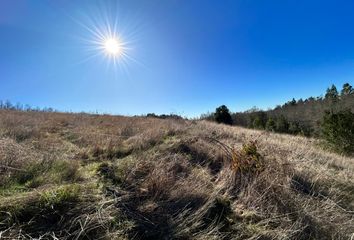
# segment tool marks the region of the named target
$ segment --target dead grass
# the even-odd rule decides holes
[[[318,147],[318,140],[220,125],[203,121],[198,122],[192,121],[136,117],[108,116],[81,114],[22,112],[1,110],[0,118],[0,239],[29,239],[33,238],[52,239],[350,239],[354,232],[354,159],[328,152]]]

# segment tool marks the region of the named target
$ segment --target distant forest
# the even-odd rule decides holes
[[[354,154],[354,89],[349,83],[345,83],[339,92],[334,84],[326,90],[324,96],[316,97],[310,97],[306,99],[293,99],[282,105],[279,105],[272,109],[264,111],[255,107],[244,112],[231,113],[228,108],[224,105],[217,108],[214,113],[203,114],[200,119],[204,119],[230,125],[236,125],[244,127],[269,131],[320,138],[325,140],[326,147],[338,152],[346,154]],[[34,108],[29,105],[13,104],[9,101],[0,101],[0,109],[7,110],[53,112],[59,112],[51,108]],[[165,114],[159,115],[152,113],[137,117],[142,117],[179,120],[184,118],[175,114]]]
[[[306,136],[319,136],[321,129],[321,124],[326,113],[335,113],[346,110],[354,113],[354,89],[349,83],[345,83],[339,92],[334,84],[326,90],[324,96],[314,97],[310,97],[306,99],[293,99],[282,105],[278,105],[273,109],[264,111],[255,107],[244,112],[230,113],[232,119],[231,124],[250,128],[261,129],[277,132],[296,134],[300,134]],[[215,120],[214,114],[205,114],[201,116],[202,119]]]
[[[231,113],[225,105],[218,107],[215,113],[204,114],[199,118],[203,119],[251,128],[283,133],[298,134],[306,136],[319,136],[321,133],[321,126],[327,113],[338,113],[344,111],[348,111],[354,114],[354,89],[349,83],[345,83],[339,92],[334,84],[326,90],[324,96],[312,97],[305,99],[293,99],[270,110],[262,110],[256,107],[246,111],[242,112]],[[7,100],[5,101],[0,101],[0,109],[12,110],[29,111],[59,112],[52,108],[43,108],[33,107],[29,105],[24,105],[19,103],[13,104]],[[167,114],[157,115],[153,113],[141,116],[165,119],[167,118],[178,119],[182,119],[182,117],[175,114]],[[350,131],[354,131],[354,129],[349,129]]]

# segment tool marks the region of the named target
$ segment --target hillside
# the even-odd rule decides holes
[[[129,117],[0,110],[0,239],[28,239],[32,238],[51,239],[350,239],[354,233],[354,158],[342,156],[322,150],[318,140],[296,136],[284,135],[203,121],[191,121],[179,119],[164,119],[141,117]]]
[[[321,135],[321,124],[326,112],[337,112],[345,110],[348,110],[354,113],[354,91],[352,87],[349,83],[345,83],[339,93],[337,89],[333,84],[325,93],[324,96],[312,97],[305,99],[291,100],[270,110],[263,111],[255,107],[254,108],[244,112],[232,113],[233,124],[236,125],[250,128],[263,129],[279,132],[294,134],[298,134],[317,137]]]

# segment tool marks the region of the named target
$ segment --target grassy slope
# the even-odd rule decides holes
[[[319,148],[316,140],[219,125],[213,123],[145,118],[135,118],[73,114],[0,111],[0,237],[11,239],[17,237],[24,239],[41,236],[45,239],[257,239],[348,239],[354,232],[354,159],[323,151]],[[237,167],[230,165],[232,158],[223,150],[225,145],[231,147]],[[250,141],[257,140],[258,153],[246,151]],[[257,168],[249,162],[257,156]]]

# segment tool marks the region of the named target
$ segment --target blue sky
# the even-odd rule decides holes
[[[61,110],[82,111],[97,111],[115,114],[174,113],[192,117],[213,110],[223,103],[233,111],[241,111],[257,106],[265,109],[293,98],[320,96],[330,84],[335,84],[340,88],[346,81],[353,85],[354,73],[354,1],[298,0],[242,0],[218,1],[196,0],[124,0],[118,1],[72,0],[2,0],[0,4],[0,99],[43,107],[47,106]],[[102,32],[114,23],[114,19],[118,20],[117,28],[123,41],[127,43],[129,58],[123,60],[117,58],[118,65],[114,65],[101,49],[93,49],[89,42],[96,38],[88,29],[95,28]]]

